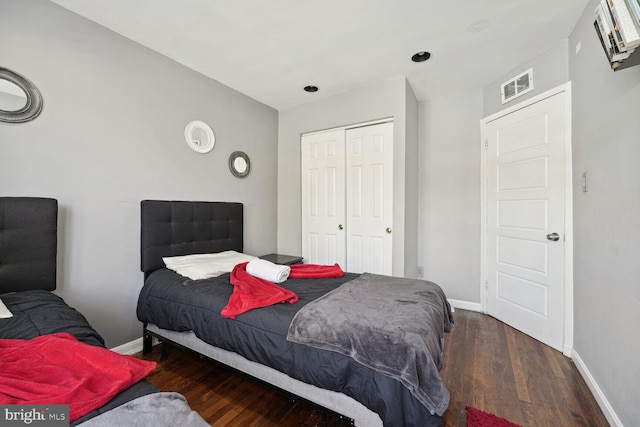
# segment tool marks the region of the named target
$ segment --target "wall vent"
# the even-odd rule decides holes
[[[533,90],[533,80],[532,69],[528,69],[528,70],[520,74],[514,78],[502,84],[501,87],[502,104],[504,104],[532,90]]]

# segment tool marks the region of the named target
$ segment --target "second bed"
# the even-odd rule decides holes
[[[192,280],[166,268],[162,258],[166,257],[233,250],[241,253],[243,248],[242,205],[237,203],[166,201],[142,201],[142,268],[146,277],[137,308],[138,317],[145,325],[145,335],[180,344],[354,420],[356,426],[439,426],[448,404],[449,394],[439,375],[443,336],[454,324],[446,296],[438,286],[430,282],[363,274],[345,273],[342,278],[290,279],[278,285],[298,296],[296,304],[281,303],[249,311],[231,319],[220,315],[235,290],[228,273],[202,280]],[[305,324],[319,324],[318,330],[329,331],[345,323],[368,317],[357,306],[359,299],[369,299],[362,293],[346,310],[339,308],[351,293],[364,288],[382,292],[383,301],[389,300],[392,304],[369,315],[367,329],[360,335],[348,335],[351,347],[324,345],[306,334]],[[411,296],[397,291],[404,288],[412,290]],[[333,299],[333,311],[323,312]],[[414,324],[425,324],[423,329],[412,329]],[[387,318],[383,318],[384,311],[390,311]],[[394,331],[388,334],[388,324]]]

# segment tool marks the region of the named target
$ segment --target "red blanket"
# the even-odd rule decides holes
[[[341,277],[345,274],[337,263],[332,266],[327,265],[309,264],[296,264],[290,266],[291,270],[288,278],[326,278]]]
[[[230,277],[230,282],[234,285],[234,289],[228,303],[220,313],[224,317],[233,319],[238,315],[255,308],[266,307],[278,303],[285,302],[294,303],[298,301],[298,296],[294,293],[283,288],[273,283],[251,275],[246,270],[247,261],[236,265],[232,271]]]
[[[10,339],[0,339],[0,404],[70,404],[70,422],[102,406],[118,393],[144,378],[155,369],[157,363],[140,360],[133,357],[119,354],[104,348],[81,343],[69,333],[58,333],[37,337],[30,340]]]
[[[251,275],[246,271],[247,262],[235,266],[230,275],[230,281],[235,286],[228,303],[221,312],[222,317],[235,319],[236,316],[252,309],[273,305],[277,303],[288,302],[292,304],[298,301],[298,296],[294,293],[270,282]],[[291,266],[290,278],[319,278],[342,277],[344,273],[338,264],[330,266],[311,264],[297,264]]]

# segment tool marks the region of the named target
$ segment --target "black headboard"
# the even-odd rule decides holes
[[[38,289],[51,290],[56,289],[57,226],[58,200],[47,198],[19,197],[0,197],[0,294],[10,292]]]
[[[227,250],[243,251],[243,207],[242,203],[216,202],[142,200],[141,205],[141,270],[147,274],[158,269],[165,267],[162,257],[204,253],[212,253]]]

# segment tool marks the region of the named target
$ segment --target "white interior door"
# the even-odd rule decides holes
[[[365,272],[392,275],[392,261],[393,169],[393,123],[375,124],[346,130],[346,141],[347,231],[347,271],[359,273]]]
[[[562,352],[564,336],[565,220],[565,151],[569,129],[569,120],[566,113],[565,91],[554,95],[486,123],[487,150],[486,235],[486,275],[487,282],[486,307],[487,313]]]
[[[338,263],[342,269],[346,269],[345,208],[345,137],[344,130],[336,130],[302,136],[301,144],[302,198],[302,254],[306,263],[329,264]]]

